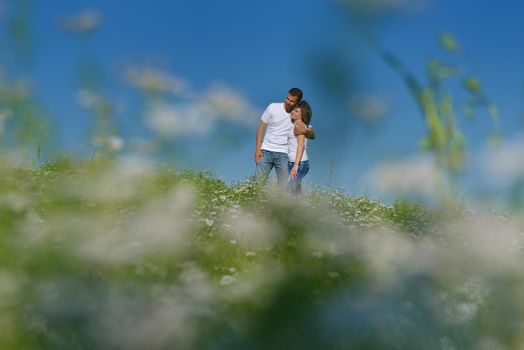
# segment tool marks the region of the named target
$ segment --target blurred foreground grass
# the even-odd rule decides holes
[[[229,185],[208,173],[177,172],[134,159],[83,162],[65,159],[36,167],[16,165],[4,156],[0,164],[0,349],[199,349],[237,349],[299,348],[303,349],[398,348],[450,349],[475,348],[521,348],[524,344],[524,281],[522,245],[522,224],[515,218],[491,214],[476,214],[466,209],[428,209],[405,201],[390,206],[362,197],[349,197],[339,190],[315,188],[299,200],[274,189],[261,189],[250,180]]]

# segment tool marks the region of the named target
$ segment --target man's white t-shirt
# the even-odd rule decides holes
[[[295,162],[298,146],[298,142],[296,136],[295,137],[293,128],[289,131],[288,136],[288,160],[291,162]],[[307,138],[305,138],[304,147],[304,151],[302,157],[300,161],[304,161],[308,160],[307,149]],[[308,128],[310,127],[309,125]]]
[[[284,103],[272,103],[267,107],[260,119],[267,124],[267,128],[265,134],[262,144],[261,149],[274,152],[288,153],[288,133],[293,131],[294,124],[291,121],[291,117],[290,113],[287,113],[284,107]]]

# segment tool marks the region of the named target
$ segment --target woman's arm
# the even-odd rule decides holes
[[[296,135],[298,145],[297,149],[296,156],[293,168],[291,170],[291,174],[290,174],[292,178],[295,178],[297,175],[299,164],[302,158],[305,147],[305,136],[303,135],[298,135],[297,137]]]

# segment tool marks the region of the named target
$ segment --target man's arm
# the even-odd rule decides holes
[[[313,140],[315,139],[315,135],[314,131],[312,127],[305,127],[303,123],[295,123],[294,132],[295,136],[303,135],[307,138],[311,140]]]
[[[261,148],[264,132],[266,128],[267,124],[265,122],[261,121],[260,121],[256,134],[256,148],[254,158],[255,162],[259,163],[258,162],[261,156],[262,156],[262,152]]]

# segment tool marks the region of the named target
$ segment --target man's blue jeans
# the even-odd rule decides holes
[[[298,167],[297,176],[293,179],[290,178],[288,182],[287,187],[293,194],[298,195],[302,194],[302,189],[301,184],[302,180],[308,172],[309,168],[309,161],[307,160],[305,161],[300,161]],[[289,175],[295,163],[295,162],[288,162],[288,169]]]
[[[265,185],[272,169],[274,167],[276,171],[277,177],[277,184],[280,186],[284,186],[286,181],[288,177],[288,172],[287,168],[288,164],[288,157],[287,153],[278,152],[274,152],[266,150],[262,150],[262,156],[257,164],[256,171],[256,179],[260,184]]]

